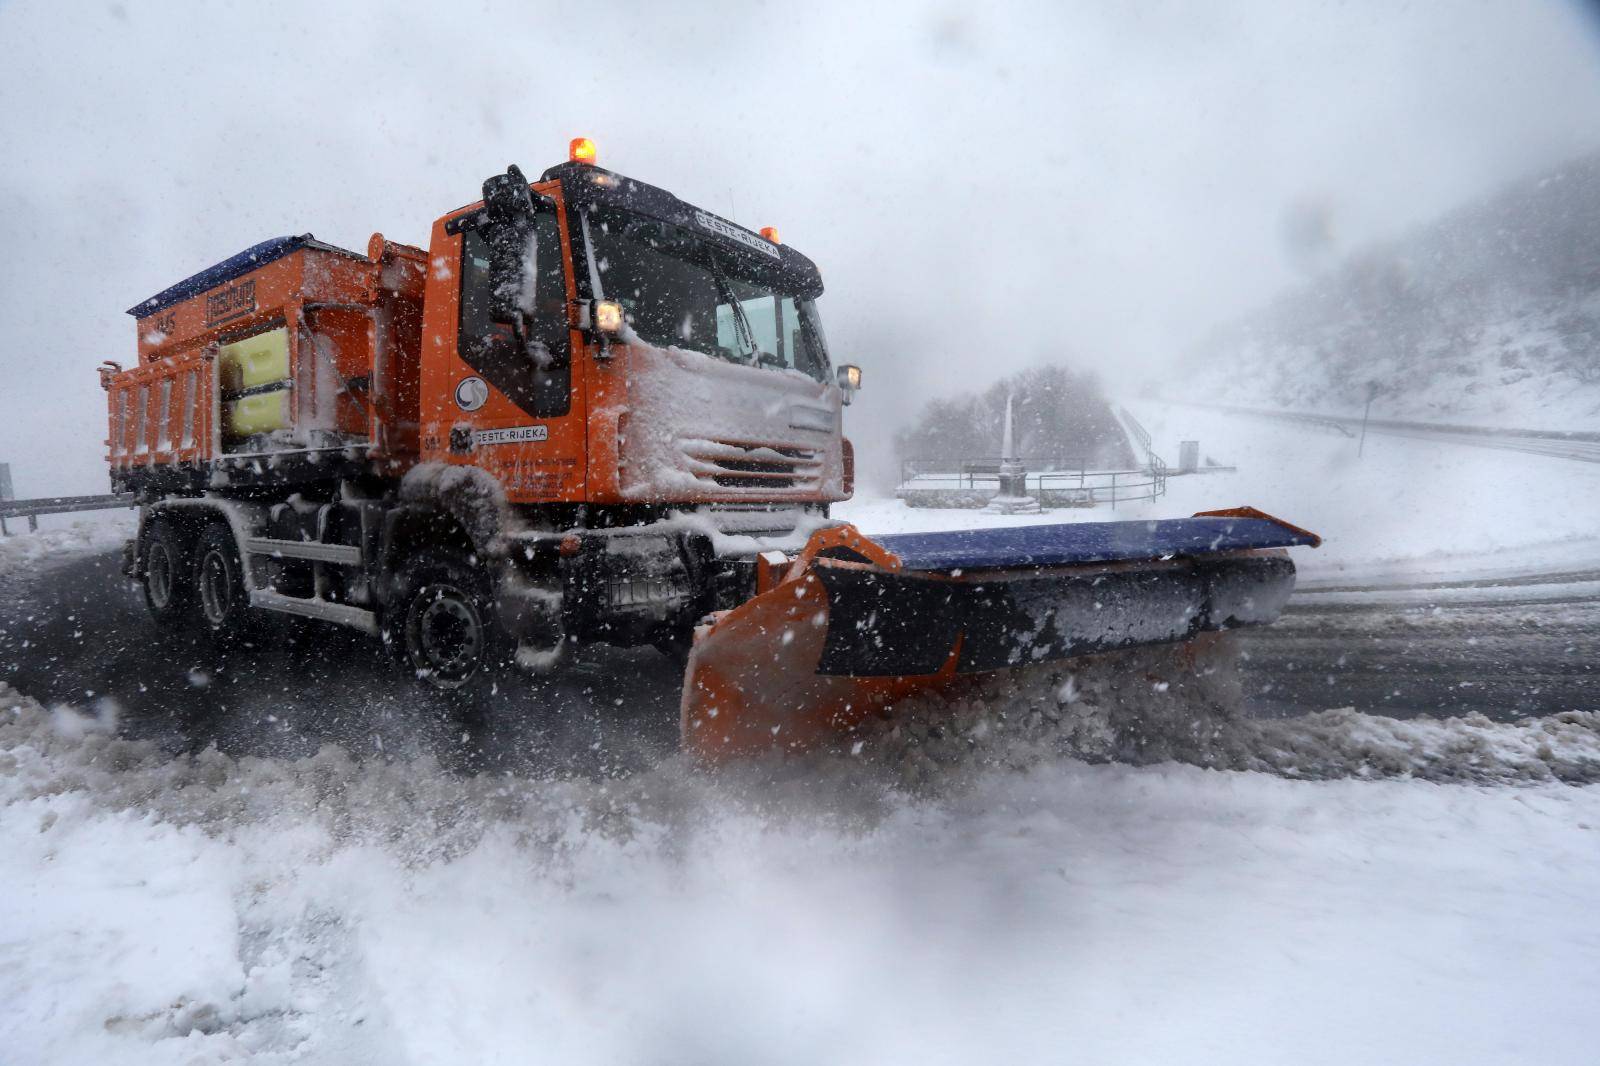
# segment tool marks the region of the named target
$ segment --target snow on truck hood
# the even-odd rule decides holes
[[[628,338],[625,405],[615,409],[622,493],[637,500],[666,501],[711,497],[765,499],[843,499],[839,389],[794,370],[761,368],[738,364],[687,349],[652,347],[633,335]]]

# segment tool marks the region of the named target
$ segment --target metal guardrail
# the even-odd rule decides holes
[[[948,488],[979,489],[996,485],[1002,460],[998,457],[971,457],[962,459],[944,459],[918,458],[901,460],[901,484],[932,477],[946,483]],[[1089,472],[1087,460],[1081,457],[1048,457],[1032,456],[1017,459],[1030,474],[1061,471],[1081,473]]]
[[[1163,464],[1151,469],[1129,470],[1095,470],[1083,469],[1030,471],[1025,474],[1025,491],[1046,507],[1090,507],[1109,503],[1114,510],[1117,504],[1158,497],[1165,492],[1168,473]],[[896,496],[912,505],[968,507],[978,507],[999,492],[999,473],[971,469],[972,464],[944,461],[940,470],[907,473],[896,490]],[[951,466],[968,467],[952,471]]]
[[[1348,423],[1359,424],[1360,418],[1342,420],[1338,417],[1310,412],[1281,411],[1196,402],[1190,402],[1187,406],[1198,406],[1246,416],[1307,425],[1332,431],[1351,439],[1357,435]]]
[[[1092,506],[1108,502],[1114,511],[1117,504],[1157,498],[1164,494],[1168,472],[1164,464],[1154,457],[1150,469],[1131,471],[1096,471],[1078,474],[1060,473],[1044,473],[1037,475],[1038,497],[1042,505],[1062,502],[1062,497],[1074,500],[1073,506]]]
[[[1119,407],[1116,414],[1134,437],[1136,442],[1144,453],[1146,468],[1153,474],[1160,472],[1164,492],[1164,480],[1169,468],[1164,460],[1154,452],[1151,434],[1125,407]]]
[[[1133,435],[1141,450],[1148,454],[1152,451],[1152,438],[1149,433],[1126,408],[1119,408],[1118,413],[1125,425]]]
[[[1375,434],[1441,441],[1474,446],[1536,454],[1584,462],[1600,462],[1600,432],[1516,429],[1373,418],[1367,421],[1367,432]],[[1249,417],[1316,425],[1336,430],[1353,438],[1364,420],[1359,416],[1346,416],[1312,412],[1265,409],[1178,400],[1186,404]]]
[[[37,531],[37,516],[51,514],[126,508],[136,506],[137,498],[134,493],[84,496],[64,496],[19,500],[0,501],[0,534],[9,535],[10,531],[5,525],[6,519],[27,517],[30,531]]]

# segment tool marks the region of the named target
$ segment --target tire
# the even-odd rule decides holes
[[[398,585],[401,591],[390,613],[393,620],[390,635],[395,651],[420,681],[435,689],[451,691],[472,687],[510,658],[510,646],[495,617],[487,579],[461,553],[436,549],[421,552],[402,565]]]
[[[203,631],[218,639],[233,638],[244,629],[248,617],[249,597],[244,582],[235,536],[228,526],[214,522],[208,525],[197,541],[193,555],[193,613]]]
[[[158,625],[167,628],[178,628],[190,622],[194,588],[191,578],[190,544],[174,521],[157,516],[149,524],[145,533],[143,570],[141,584],[146,605]]]

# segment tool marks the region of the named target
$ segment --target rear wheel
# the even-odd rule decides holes
[[[145,532],[142,584],[146,605],[158,624],[167,627],[176,627],[188,621],[193,588],[190,578],[189,545],[178,526],[170,519],[158,517],[151,521]]]
[[[422,552],[406,563],[401,572],[401,596],[395,606],[396,623],[391,635],[401,656],[420,680],[435,688],[452,691],[469,685],[506,659],[507,643],[495,622],[486,578],[463,557],[453,552],[435,550]]]
[[[205,631],[216,637],[229,637],[238,633],[245,624],[249,603],[236,543],[231,528],[213,522],[201,535],[194,550],[193,573],[194,599],[200,624]]]

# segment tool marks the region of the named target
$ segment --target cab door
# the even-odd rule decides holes
[[[533,234],[528,250],[524,300],[532,309],[526,334],[519,338],[512,325],[492,319],[489,241],[483,230],[472,222],[484,216],[473,208],[435,226],[424,334],[431,358],[423,360],[423,461],[479,466],[499,480],[510,503],[577,502],[583,498],[585,470],[584,397],[574,361],[583,351],[573,323],[574,294],[569,246],[558,183],[536,187]]]

